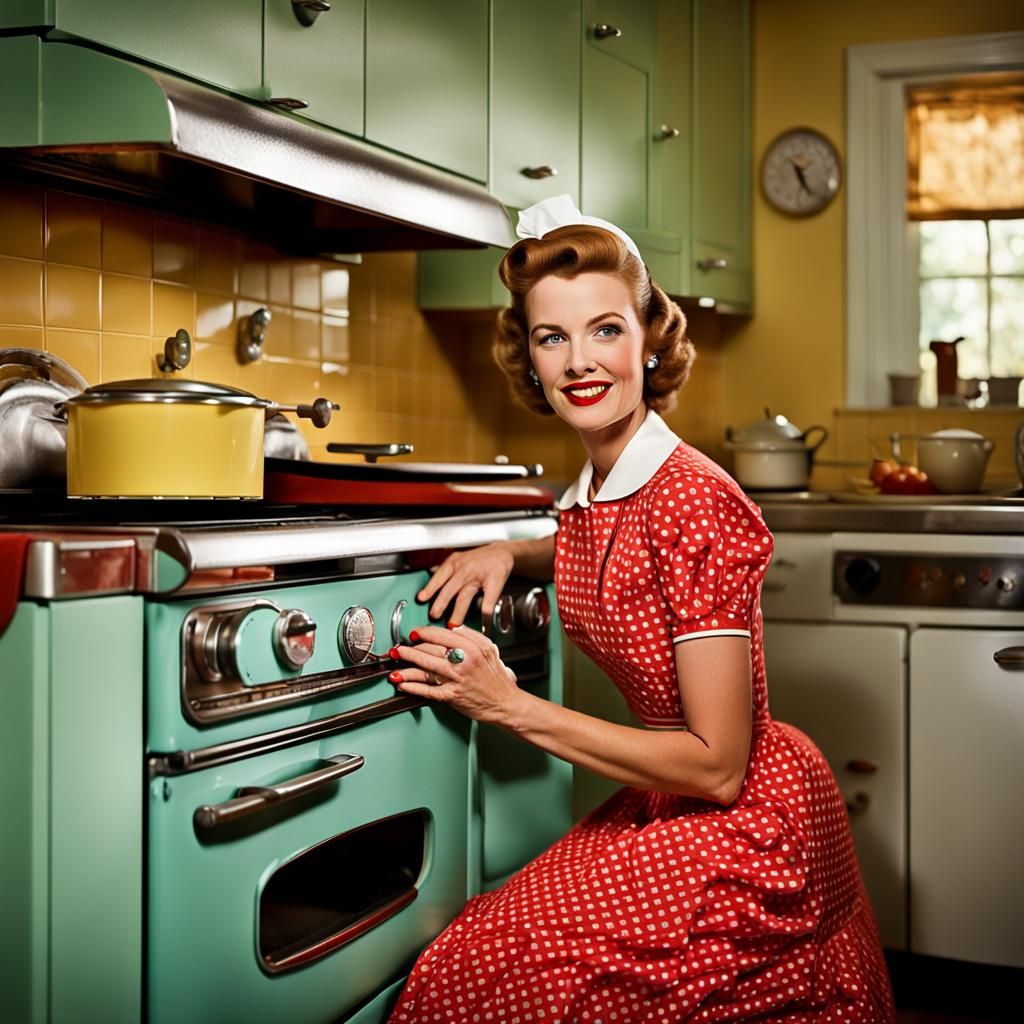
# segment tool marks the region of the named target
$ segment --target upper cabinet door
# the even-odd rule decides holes
[[[492,0],[491,126],[493,159],[490,190],[506,205],[523,208],[551,195],[568,193],[579,203],[580,63],[581,0]]]
[[[651,134],[651,82],[657,54],[657,7],[654,0],[637,0],[627,3],[622,0],[589,0],[586,6],[585,43],[583,55],[581,196],[583,213],[608,219],[625,229],[642,229],[648,227],[649,145]]]
[[[368,140],[484,183],[487,178],[488,150],[488,5],[480,0],[366,0],[366,114],[365,133]]]
[[[57,29],[238,93],[259,95],[262,78],[262,34],[263,0],[173,0],[131,0],[55,0]]]
[[[296,6],[289,0],[266,0],[264,81],[269,98],[297,100],[307,104],[299,113],[311,119],[355,135],[363,135],[364,77],[364,0],[335,0],[329,10],[317,14]]]
[[[693,191],[692,218],[693,234],[691,283],[694,294],[710,295],[720,301],[746,307],[751,303],[750,235],[751,195],[750,65],[749,3],[745,0],[694,0],[693,43]]]

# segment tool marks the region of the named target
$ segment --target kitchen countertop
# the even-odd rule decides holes
[[[827,495],[815,500],[754,497],[761,508],[766,524],[774,532],[865,532],[998,534],[1017,535],[1024,534],[1024,497],[994,497],[990,503],[937,504],[885,502],[854,504],[829,499]]]

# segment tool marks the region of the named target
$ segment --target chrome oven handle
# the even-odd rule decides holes
[[[202,805],[195,810],[193,817],[194,828],[198,831],[208,831],[278,803],[297,798],[337,780],[361,768],[364,763],[364,756],[356,754],[342,754],[325,760],[322,767],[274,786],[253,786],[239,788],[235,798],[216,805]]]

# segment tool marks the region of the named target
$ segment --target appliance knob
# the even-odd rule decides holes
[[[495,605],[491,621],[492,628],[495,635],[506,635],[511,632],[515,619],[514,603],[510,595],[502,594],[498,599]]]
[[[550,622],[550,604],[546,590],[540,587],[536,587],[521,595],[515,601],[515,610],[517,622],[526,629],[532,631],[544,630]]]
[[[355,606],[346,610],[339,625],[338,640],[341,651],[346,660],[353,664],[361,664],[371,659],[375,633],[374,617],[367,607]]]
[[[1015,589],[1015,578],[1012,576],[1000,576],[997,581],[998,590],[1009,593]]]
[[[288,668],[301,669],[310,659],[314,653],[316,624],[308,614],[298,609],[288,609],[282,611],[276,620],[273,633],[273,643],[275,652],[279,660]]]
[[[277,608],[263,604],[255,604],[226,611],[215,611],[197,616],[191,642],[194,661],[201,678],[207,682],[216,683],[228,679],[246,681],[247,673],[243,671],[242,653],[246,635],[266,636],[265,630],[278,618]]]
[[[851,560],[844,570],[844,580],[853,592],[862,595],[867,595],[877,588],[881,580],[881,566],[875,559],[868,557],[859,557]]]
[[[406,608],[408,603],[405,599],[401,599],[396,604],[393,610],[390,623],[392,646],[409,645],[409,638],[403,633],[402,626],[402,617]]]

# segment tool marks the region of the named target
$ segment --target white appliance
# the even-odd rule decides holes
[[[775,533],[775,555],[764,584],[765,648],[772,716],[807,731],[826,755],[846,796],[857,852],[885,946],[934,956],[1024,968],[1024,886],[1019,885],[1019,851],[1024,843],[1024,805],[1018,791],[1024,772],[1024,537],[917,533]]]

